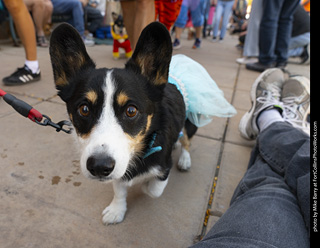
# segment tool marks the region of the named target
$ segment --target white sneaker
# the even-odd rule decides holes
[[[95,41],[92,39],[86,38],[88,37],[84,37],[82,38],[85,45],[89,47],[91,47],[95,45]]]
[[[242,118],[239,125],[239,129],[241,136],[247,139],[251,140],[256,138],[259,133],[259,128],[257,124],[257,120],[261,112],[268,109],[277,109],[282,115],[283,109],[282,104],[280,101],[281,96],[282,86],[284,82],[284,76],[283,71],[277,68],[273,68],[265,71],[259,75],[252,86],[250,96],[251,96],[252,106],[251,108]]]
[[[300,129],[306,133],[310,136],[310,124],[307,120],[307,117],[310,112],[310,82],[308,78],[301,76],[293,76],[284,83],[282,93],[282,101],[284,105],[284,119],[295,127]]]

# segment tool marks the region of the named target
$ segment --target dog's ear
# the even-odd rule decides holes
[[[56,87],[62,100],[67,101],[72,93],[75,86],[70,84],[70,80],[79,72],[91,68],[95,68],[94,62],[92,61],[87,53],[85,46],[81,37],[77,31],[70,25],[65,23],[58,26],[52,33],[50,41],[50,49],[49,49],[53,71],[54,79]]]
[[[166,27],[162,24],[158,22],[153,22],[146,27],[142,32],[138,41],[134,52],[131,59],[127,62],[126,67],[131,68],[145,76],[150,82],[156,86],[163,86],[167,83],[168,79],[169,67],[172,55],[172,44],[171,40],[170,35]]]

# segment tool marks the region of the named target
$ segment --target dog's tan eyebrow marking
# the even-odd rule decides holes
[[[119,106],[123,106],[128,102],[129,98],[122,90],[118,95],[117,98],[117,102]]]
[[[149,131],[149,129],[151,125],[151,121],[153,117],[153,114],[149,115],[148,114],[147,120],[146,131],[145,132]]]
[[[131,142],[130,146],[130,150],[136,153],[137,154],[142,154],[143,149],[145,148],[145,144],[143,142],[149,129],[151,125],[151,121],[153,117],[153,114],[149,115],[148,114],[146,128],[145,130],[141,130],[136,136],[130,136],[130,135],[126,133],[126,135]]]
[[[90,91],[86,93],[86,98],[93,104],[95,104],[97,100],[98,96],[96,92],[92,90],[90,90]]]

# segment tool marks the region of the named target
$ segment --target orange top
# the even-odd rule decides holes
[[[310,10],[310,0],[302,0],[301,3],[301,4],[304,8],[306,12],[307,11],[309,14]]]

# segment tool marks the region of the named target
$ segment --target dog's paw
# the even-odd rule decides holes
[[[106,225],[112,224],[116,224],[122,222],[124,218],[126,211],[126,207],[124,208],[118,205],[114,204],[111,203],[108,207],[106,207],[102,213],[103,217],[102,218],[102,222]]]
[[[186,149],[182,148],[182,151],[179,159],[178,164],[177,166],[180,171],[188,171],[191,167],[191,158],[190,154]]]
[[[155,178],[142,184],[142,191],[146,194],[150,196],[152,198],[157,198],[161,196],[167,184],[168,180],[169,179],[167,179],[163,181],[159,181],[161,180]]]

